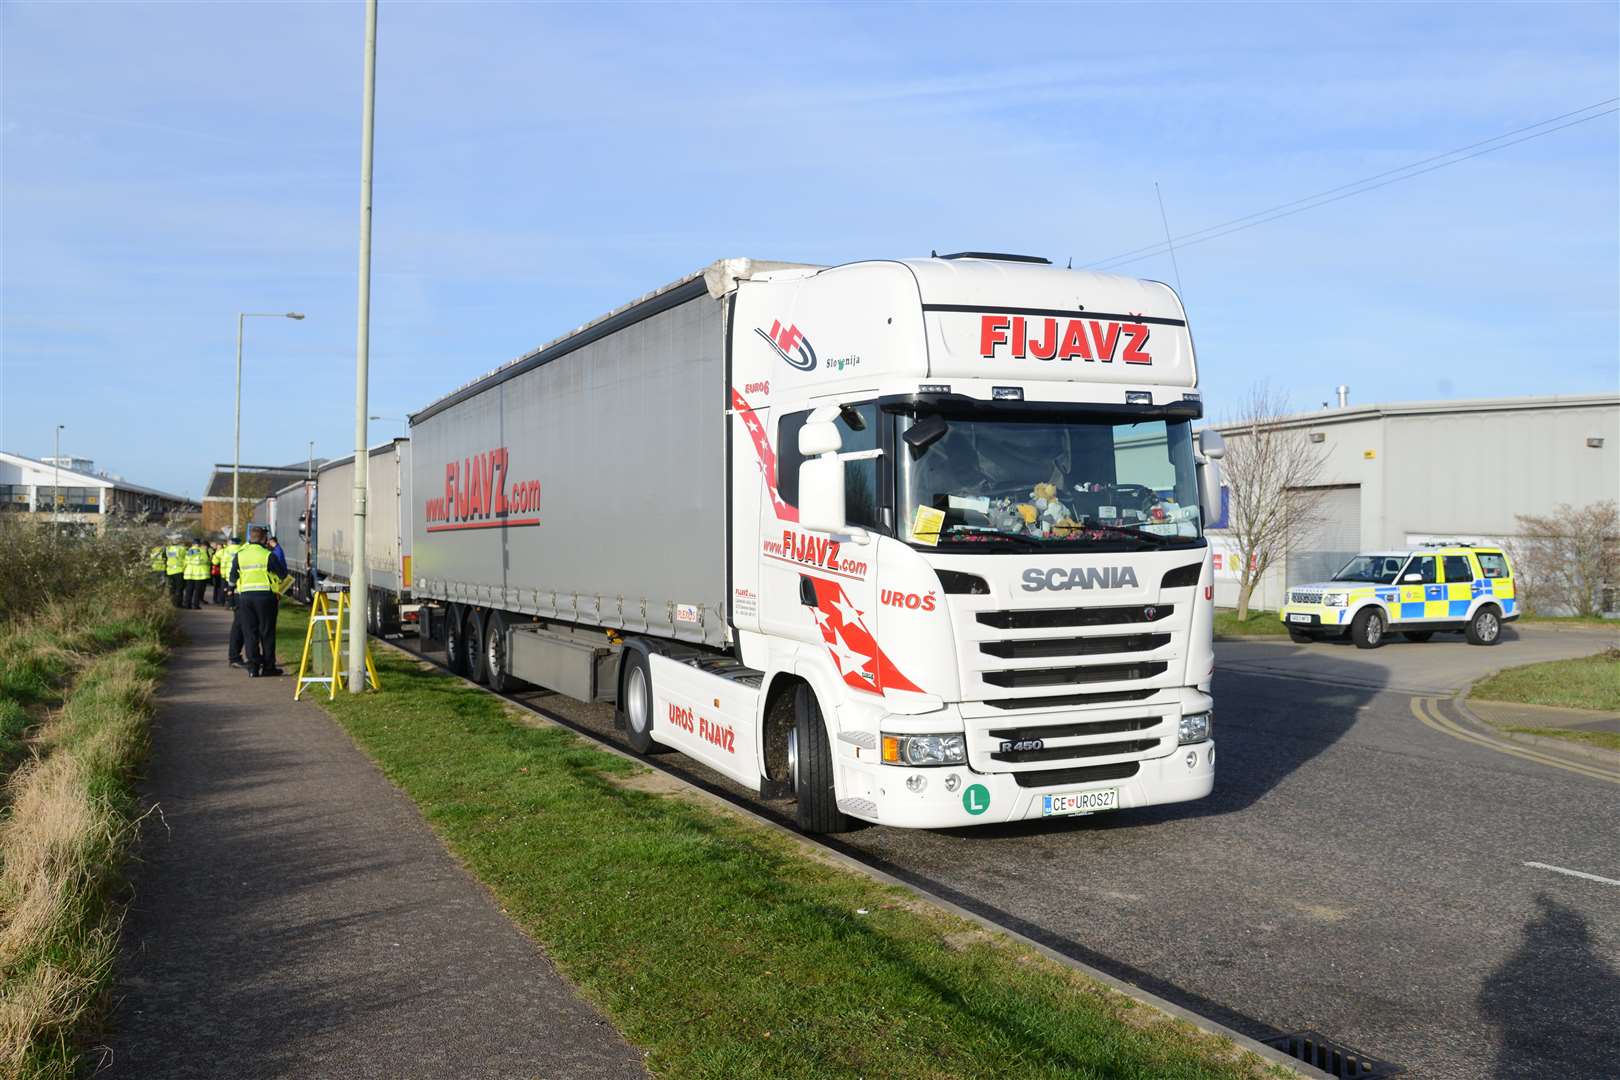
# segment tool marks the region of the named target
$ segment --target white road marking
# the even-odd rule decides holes
[[[1608,878],[1576,870],[1556,866],[1539,862],[1524,862],[1523,865],[1527,867],[1542,869],[1614,886],[1620,886],[1620,880]]]

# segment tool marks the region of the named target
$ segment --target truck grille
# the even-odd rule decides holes
[[[1169,604],[1067,609],[1009,610],[978,612],[976,618],[981,624],[999,629],[1039,629],[1063,627],[1080,627],[1155,622],[1168,617],[1174,612],[1174,606]]]
[[[1137,652],[1150,652],[1170,642],[1172,636],[1167,633],[1112,636],[1042,639],[1006,640],[980,643],[982,653],[1005,659],[1092,655]]]
[[[1169,665],[1164,662],[1135,662],[1137,663],[1091,665],[1083,666],[1002,670],[984,672],[981,677],[985,683],[1005,688],[1041,687],[1104,682],[1136,681],[1152,678],[1166,671]]]
[[[1143,739],[1021,750],[995,751],[990,756],[993,761],[1012,763],[1023,763],[1064,761],[1096,757],[1119,756],[1144,753],[1157,747],[1159,739]]]
[[[1060,785],[1068,785],[1118,779],[1125,779],[1136,775],[1140,768],[1139,762],[1123,762],[1064,769],[1022,771],[1014,774],[1015,781],[1021,787],[1027,788]]]

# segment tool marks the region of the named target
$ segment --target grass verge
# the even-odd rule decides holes
[[[1205,1035],[975,926],[918,903],[909,894],[815,860],[785,837],[671,790],[647,769],[594,748],[570,731],[526,723],[503,702],[387,649],[379,649],[382,694],[318,700],[422,810],[430,825],[562,970],[634,1042],[646,1049],[653,1073],[666,1077],[1238,1077],[1287,1074],[1224,1040]],[[296,655],[303,638],[302,610],[288,607],[282,614],[281,654]]]
[[[1214,633],[1216,637],[1287,636],[1287,626],[1280,621],[1277,612],[1251,609],[1247,620],[1239,620],[1235,609],[1216,609],[1214,623]]]
[[[1553,627],[1586,628],[1605,629],[1620,632],[1620,621],[1593,616],[1557,616],[1528,614],[1520,616],[1517,622],[1535,624]]]
[[[122,915],[120,871],[135,836],[133,772],[145,753],[148,719],[174,615],[149,591],[119,586],[49,606],[0,630],[0,754],[4,754],[6,808],[0,820],[0,1076],[68,1077],[80,1071],[83,1038],[98,1024],[106,998]]]
[[[1574,729],[1508,725],[1500,729],[1509,732],[1549,738],[1555,738],[1608,750],[1620,752],[1620,733],[1600,730],[1578,730]]]
[[[1469,695],[1478,699],[1598,711],[1620,711],[1620,649],[1609,649],[1602,653],[1577,659],[1553,661],[1508,668],[1476,684]]]

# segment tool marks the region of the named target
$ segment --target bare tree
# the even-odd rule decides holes
[[[1286,557],[1289,550],[1317,528],[1322,496],[1318,486],[1323,468],[1323,455],[1310,443],[1303,428],[1283,426],[1280,421],[1290,413],[1287,399],[1263,382],[1254,385],[1236,412],[1221,426],[1228,439],[1223,463],[1229,494],[1229,529],[1240,559],[1239,619],[1246,619],[1253,591],[1270,568]]]
[[[1515,515],[1521,535],[1508,547],[1515,563],[1516,597],[1527,612],[1561,610],[1584,616],[1598,615],[1602,608],[1602,587],[1620,585],[1620,506],[1611,499],[1579,508],[1563,503],[1549,516]]]

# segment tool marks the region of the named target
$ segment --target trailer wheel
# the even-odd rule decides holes
[[[376,590],[368,589],[366,600],[366,626],[368,634],[373,637],[381,637],[380,600]]]
[[[631,749],[637,754],[646,755],[652,752],[655,745],[652,734],[654,700],[649,666],[646,657],[638,650],[626,648],[622,653],[621,697],[627,741]]]
[[[492,611],[487,618],[484,629],[484,668],[488,686],[497,693],[505,693],[510,689],[513,680],[508,671],[506,621],[500,612]]]
[[[848,831],[854,822],[837,808],[834,778],[835,764],[819,704],[809,685],[801,684],[795,691],[795,725],[789,736],[788,759],[790,781],[797,799],[796,823],[806,833],[832,833]]]
[[[465,635],[466,612],[458,604],[449,606],[446,620],[445,637],[446,667],[455,675],[464,676],[468,674],[467,642]]]
[[[485,641],[484,626],[484,615],[477,609],[469,609],[465,615],[464,629],[467,669],[466,677],[477,683],[487,682],[487,671],[484,652]]]

